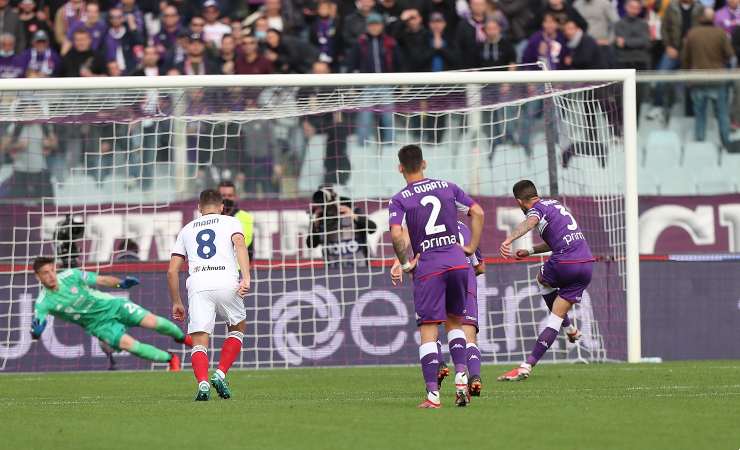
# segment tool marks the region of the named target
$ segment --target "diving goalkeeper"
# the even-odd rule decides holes
[[[169,320],[155,315],[127,299],[116,297],[93,288],[100,287],[128,289],[140,283],[136,278],[128,277],[121,279],[111,276],[107,276],[74,268],[65,270],[57,275],[56,265],[53,258],[41,256],[34,260],[33,269],[37,279],[43,286],[35,303],[31,334],[34,339],[38,339],[45,329],[47,315],[51,314],[63,320],[79,325],[89,334],[98,338],[117,350],[125,350],[143,359],[160,362],[168,362],[170,371],[180,371],[180,361],[178,356],[137,340],[127,333],[128,328],[135,326],[151,329],[160,334],[172,337],[177,342],[192,347],[192,341],[179,327]]]

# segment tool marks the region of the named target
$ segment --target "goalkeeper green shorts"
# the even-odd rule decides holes
[[[120,351],[119,343],[123,335],[127,332],[128,328],[139,325],[145,316],[150,313],[148,310],[126,299],[120,298],[111,301],[119,303],[117,307],[112,308],[113,314],[89,326],[87,330],[90,334],[102,340],[115,349]]]

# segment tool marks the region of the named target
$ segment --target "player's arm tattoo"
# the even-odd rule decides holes
[[[508,242],[512,242],[519,238],[523,236],[531,230],[536,227],[539,222],[539,218],[535,216],[528,216],[527,219],[516,226],[507,239]]]
[[[408,244],[407,235],[404,231],[403,227],[399,226],[393,226],[391,229],[391,234],[393,245],[394,250],[399,261],[403,265],[408,262],[407,253]]]

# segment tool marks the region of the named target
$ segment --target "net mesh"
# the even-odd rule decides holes
[[[388,235],[387,200],[405,184],[397,170],[396,152],[403,144],[421,144],[428,164],[427,176],[453,181],[472,194],[488,213],[481,249],[490,261],[486,273],[478,278],[480,338],[484,361],[507,362],[522,360],[542,327],[548,311],[534,283],[541,259],[506,265],[495,258],[500,241],[524,216],[509,196],[512,184],[522,178],[534,180],[542,196],[556,196],[570,208],[599,260],[591,287],[573,314],[585,337],[575,346],[560,338],[545,358],[552,361],[624,359],[626,355],[624,272],[624,152],[621,126],[622,88],[618,82],[412,86],[147,88],[110,91],[0,91],[0,118],[2,159],[0,194],[5,204],[0,239],[0,367],[4,370],[104,369],[107,357],[96,341],[71,324],[51,323],[41,342],[33,344],[28,335],[37,283],[27,264],[38,254],[55,254],[63,265],[141,278],[141,286],[120,293],[158,314],[169,316],[165,271],[175,237],[182,226],[197,216],[196,193],[226,180],[234,181],[239,195],[236,206],[253,217],[253,292],[246,300],[248,314],[245,347],[235,365],[242,367],[277,367],[299,365],[347,365],[415,362],[418,342],[409,286],[391,288],[388,272],[393,252]],[[134,336],[186,355],[183,348],[149,332],[133,329]],[[158,366],[119,353],[119,368],[149,368]],[[218,322],[209,355],[216,360],[227,330]],[[517,242],[517,248],[528,248],[535,239],[529,235]]]

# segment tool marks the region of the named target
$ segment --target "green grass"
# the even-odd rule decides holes
[[[0,449],[56,450],[65,449],[286,449],[426,449],[442,448],[471,449],[736,449],[740,448],[740,361],[711,361],[639,365],[617,364],[593,365],[542,365],[528,381],[517,383],[497,383],[492,380],[507,367],[484,366],[484,395],[466,408],[454,408],[451,382],[444,385],[442,410],[416,410],[415,405],[423,399],[419,368],[414,367],[232,371],[230,377],[234,398],[225,402],[214,395],[209,403],[192,403],[196,387],[191,372],[85,373],[0,375]]]

